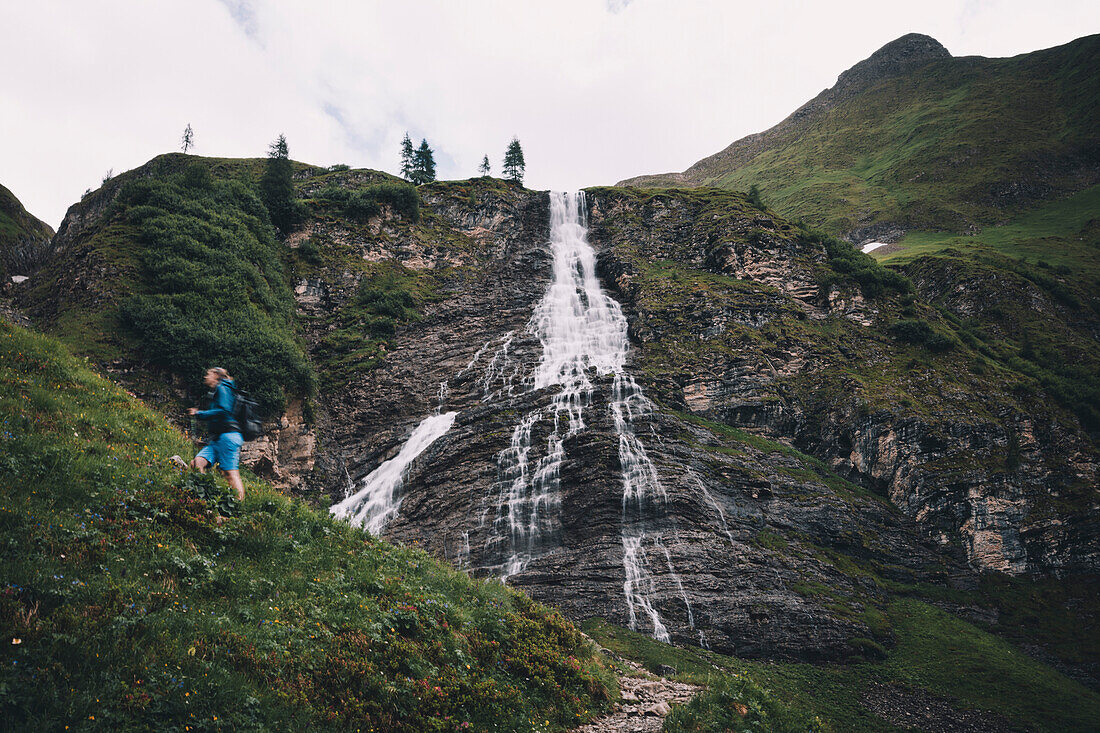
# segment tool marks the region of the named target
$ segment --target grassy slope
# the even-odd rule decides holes
[[[981,254],[992,251],[1005,256],[1036,263],[1042,261],[1056,267],[1072,268],[1082,280],[1096,283],[1100,280],[1100,184],[1063,199],[1049,202],[1007,224],[985,228],[977,235],[958,235],[940,231],[910,231],[896,244],[872,251],[871,255],[884,264],[901,265],[921,256],[935,253],[950,247],[967,254]]]
[[[800,217],[836,233],[879,222],[898,222],[910,228],[964,229],[974,223],[996,223],[1020,211],[1027,202],[993,202],[989,184],[1021,181],[1048,184],[1054,194],[1077,190],[1081,185],[1068,161],[1095,160],[1098,139],[1093,123],[1100,100],[1097,62],[1100,37],[1092,36],[1055,48],[1007,59],[957,58],[935,61],[907,76],[884,79],[834,107],[775,134],[760,153],[731,167],[720,154],[698,162],[687,173],[689,185],[715,185],[744,191],[756,183],[768,204],[785,215]]]
[[[0,322],[0,541],[5,551],[0,573],[0,709],[5,722],[26,729],[262,729],[462,730],[464,721],[481,730],[560,730],[588,717],[609,699],[609,676],[589,644],[559,615],[498,584],[475,582],[411,548],[392,547],[250,480],[243,507],[221,496],[220,507],[236,517],[220,527],[209,508],[225,484],[206,485],[166,467],[165,456],[190,450],[184,438],[144,405],[90,371],[55,341]]]
[[[990,710],[1020,727],[1040,731],[1092,731],[1100,724],[1100,695],[1028,657],[1004,641],[921,600],[904,597],[889,604],[886,615],[896,631],[897,643],[880,662],[821,667],[804,664],[752,662],[693,648],[678,649],[595,619],[585,625],[586,631],[602,645],[653,670],[661,663],[675,667],[681,678],[713,686],[712,693],[699,696],[689,709],[674,714],[666,725],[665,731],[706,730],[690,724],[693,719],[717,718],[716,707],[730,703],[721,691],[733,687],[769,690],[768,696],[786,701],[786,712],[772,717],[781,720],[818,718],[827,729],[848,733],[899,730],[865,708],[863,698],[873,684],[928,691],[957,709]],[[774,724],[773,730],[805,730],[784,724]]]
[[[48,238],[52,235],[53,231],[48,225],[29,214],[12,192],[0,184],[0,248],[4,247],[19,237],[25,235]]]
[[[13,250],[27,240],[47,242],[53,235],[53,229],[27,212],[21,203],[9,189],[0,184],[0,278],[6,279],[10,274],[21,274],[15,270],[20,269],[20,257],[13,254]]]

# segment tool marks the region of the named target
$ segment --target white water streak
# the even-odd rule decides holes
[[[508,331],[501,339],[501,344],[494,353],[482,377],[478,382],[483,391],[482,401],[485,402],[496,396],[509,396],[513,393],[512,381],[518,368],[513,370],[510,375],[507,368],[512,365],[509,349],[514,339],[514,331]],[[492,389],[498,381],[502,384],[497,390]]]
[[[728,527],[724,513],[719,505],[713,496],[706,487],[702,480],[694,472],[690,472],[698,487],[704,496],[717,513],[724,532],[732,545],[734,545],[734,539]]]
[[[645,535],[627,535],[624,528],[623,540],[625,579],[623,586],[629,613],[629,625],[632,630],[636,630],[638,626],[637,612],[639,610],[646,615],[653,629],[653,637],[660,641],[670,642],[670,636],[651,600],[656,591],[652,576],[645,569],[649,563],[642,543]]]
[[[454,423],[457,412],[449,412],[442,414],[434,414],[424,419],[413,432],[395,457],[385,461],[363,479],[359,491],[329,509],[335,517],[346,519],[353,525],[362,527],[377,535],[396,517],[403,497],[399,493],[409,465],[434,442],[448,431]]]
[[[668,569],[670,574],[677,586],[685,605],[688,616],[689,626],[693,629],[695,629],[694,617],[691,605],[680,578],[673,565],[669,551],[662,542],[660,535],[655,537],[654,544],[662,550],[665,556]]]
[[[551,250],[553,259],[551,283],[528,323],[527,331],[539,339],[543,355],[529,382],[531,391],[555,388],[548,408],[534,410],[523,417],[513,431],[509,447],[497,455],[501,489],[495,526],[497,538],[507,541],[509,554],[501,569],[504,577],[520,572],[536,557],[560,523],[560,468],[565,456],[564,441],[586,428],[585,414],[595,387],[592,377],[613,376],[609,407],[618,440],[623,487],[622,508],[622,539],[625,577],[624,588],[632,629],[637,628],[639,615],[644,616],[656,638],[667,642],[670,636],[653,603],[657,591],[645,551],[645,523],[655,505],[667,500],[654,466],[632,428],[633,419],[652,408],[633,378],[623,372],[628,351],[627,322],[618,303],[603,291],[596,275],[596,255],[587,238],[584,192],[573,194],[551,193]],[[536,461],[532,455],[532,427],[544,418],[553,420],[544,453]],[[498,357],[506,358],[510,338],[498,351],[486,372],[485,395],[489,396],[489,384],[505,370],[497,365]]]

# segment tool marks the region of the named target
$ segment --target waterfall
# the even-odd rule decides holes
[[[358,491],[329,509],[335,517],[347,519],[349,523],[365,528],[377,536],[397,514],[402,498],[399,494],[408,466],[429,446],[448,431],[453,425],[457,412],[434,414],[422,420],[399,451],[398,455],[384,462],[364,478]]]
[[[658,592],[646,547],[664,554],[668,571],[686,606],[690,624],[694,620],[688,598],[659,532],[647,531],[647,523],[661,517],[667,498],[654,465],[632,427],[636,418],[651,411],[653,407],[633,378],[624,371],[628,351],[627,324],[620,305],[603,291],[596,276],[595,253],[587,239],[584,192],[574,194],[552,193],[550,245],[553,257],[552,281],[527,324],[526,332],[539,340],[543,353],[535,370],[522,384],[527,393],[550,390],[549,404],[530,410],[515,423],[508,446],[497,455],[498,482],[494,485],[496,512],[485,547],[502,560],[492,567],[505,579],[523,571],[530,562],[555,545],[560,531],[560,472],[567,440],[586,428],[585,414],[599,378],[610,377],[609,412],[617,439],[622,481],[621,536],[625,579],[623,589],[632,630],[642,621],[659,641],[671,638],[653,602]],[[409,464],[452,426],[457,412],[442,412],[449,397],[448,381],[439,383],[437,412],[421,421],[395,457],[383,463],[362,480],[360,489],[332,508],[332,513],[377,534],[396,516],[402,499],[400,492]],[[461,377],[474,368],[494,343],[498,343],[477,382],[483,402],[514,397],[514,384],[524,368],[510,357],[514,331],[485,343],[455,377]],[[469,531],[457,552],[460,562],[470,564]],[[478,527],[485,525],[490,507],[486,506]],[[544,445],[534,442],[535,435],[546,436]]]
[[[635,380],[623,371],[628,351],[627,322],[618,303],[604,292],[596,276],[596,254],[587,239],[585,194],[575,194],[552,193],[550,245],[553,258],[552,281],[528,323],[527,331],[539,339],[543,353],[529,384],[531,391],[554,389],[549,406],[528,411],[514,427],[509,446],[498,455],[499,492],[494,526],[496,541],[505,545],[506,559],[499,570],[504,578],[522,571],[551,542],[560,525],[560,468],[565,455],[564,442],[586,428],[585,417],[595,386],[591,376],[612,376],[609,409],[617,436],[622,476],[622,542],[625,579],[624,590],[632,629],[636,629],[642,615],[657,639],[669,641],[669,634],[652,602],[657,591],[646,553],[646,519],[667,499],[655,468],[632,428],[634,418],[652,409]],[[550,431],[543,452],[532,446],[533,428],[545,420]],[[501,370],[491,364],[489,375]],[[507,339],[500,353],[507,356]]]

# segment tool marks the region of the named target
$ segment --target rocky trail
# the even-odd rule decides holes
[[[610,713],[580,728],[576,729],[577,733],[656,733],[661,730],[665,716],[669,714],[674,704],[685,704],[703,687],[674,681],[651,674],[639,665],[616,656],[616,665],[621,671],[619,677],[621,699]]]

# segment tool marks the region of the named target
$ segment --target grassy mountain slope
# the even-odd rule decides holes
[[[476,583],[415,549],[393,547],[251,481],[243,506],[230,499],[224,484],[177,473],[163,459],[190,449],[181,435],[135,399],[93,373],[55,341],[0,322],[0,540],[5,552],[0,574],[0,715],[12,729],[213,730],[302,729],[410,730],[563,730],[589,718],[611,699],[613,684],[595,651],[563,617],[496,583]],[[217,524],[214,508],[232,519]]]
[[[316,381],[294,332],[294,300],[283,270],[282,250],[263,206],[251,188],[251,161],[202,160],[182,155],[168,155],[114,178],[71,208],[55,241],[57,253],[18,295],[20,305],[45,327],[104,363],[125,357],[131,364],[152,365],[189,380],[210,364],[222,364],[247,381],[262,405],[280,408],[287,395],[308,395]]]
[[[701,160],[681,174],[641,177],[623,182],[629,185],[664,186],[712,185],[743,191],[756,184],[768,205],[787,216],[798,217],[836,233],[879,227],[972,231],[978,226],[1002,222],[1042,199],[1066,195],[1096,182],[1100,167],[1100,134],[1094,124],[1100,104],[1100,36],[1089,36],[1062,46],[1005,59],[943,57],[942,45],[916,34],[900,38],[841,76],[837,83],[772,129],[738,141],[720,153]]]
[[[878,660],[843,666],[817,666],[795,663],[747,661],[696,648],[679,649],[594,619],[585,624],[586,631],[605,647],[654,671],[663,665],[675,668],[680,679],[706,685],[708,690],[668,717],[664,729],[667,733],[697,732],[748,728],[759,719],[770,720],[777,730],[830,730],[854,733],[909,730],[991,730],[1092,731],[1100,722],[1100,695],[1063,676],[975,625],[943,611],[925,599],[916,597],[893,600],[885,613],[899,636],[895,647],[883,653]],[[776,711],[768,710],[768,697],[784,700],[788,708]]]
[[[40,257],[48,250],[49,242],[54,233],[51,227],[27,212],[21,203],[8,188],[0,185],[0,280],[6,281],[10,275],[27,274],[37,266]]]

